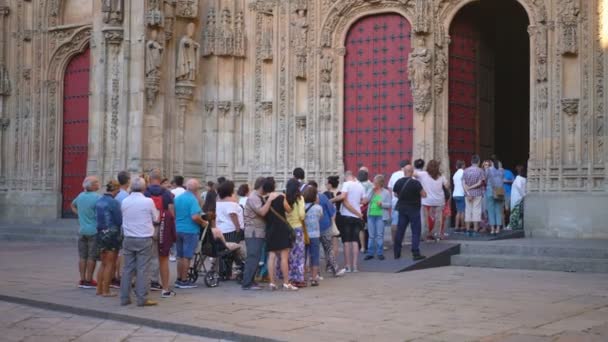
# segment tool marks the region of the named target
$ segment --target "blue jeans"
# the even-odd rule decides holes
[[[375,253],[379,256],[383,255],[384,230],[385,224],[382,216],[368,216],[368,235],[369,233],[367,256],[374,256]]]
[[[421,226],[420,207],[405,206],[399,210],[399,219],[394,246],[394,254],[396,259],[401,256],[402,243],[408,224],[411,224],[412,234],[412,245],[411,250],[414,255],[421,254],[419,249],[421,230]]]
[[[177,240],[176,244],[177,254],[177,258],[181,258],[192,259],[193,256],[198,243],[199,235],[195,233],[194,234],[190,233],[177,233]]]
[[[310,244],[306,247],[308,256],[310,257],[310,266],[314,267],[318,267],[320,263],[320,238],[311,238],[313,237],[309,238],[310,242]]]
[[[502,225],[503,217],[504,200],[498,200],[494,199],[493,194],[493,190],[489,186],[485,196],[486,204],[486,209],[488,216],[488,222],[490,226],[498,226]]]

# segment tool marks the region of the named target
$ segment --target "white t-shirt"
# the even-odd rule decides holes
[[[512,185],[511,198],[510,200],[511,210],[525,197],[526,193],[526,191],[527,179],[518,175],[515,179]]]
[[[427,194],[427,197],[421,199],[421,204],[428,206],[443,206],[445,203],[445,199],[443,189],[443,185],[446,184],[446,180],[442,175],[435,180],[425,171],[417,171],[417,178],[421,183],[424,189]]]
[[[394,172],[391,176],[388,183],[388,189],[393,192],[393,188],[396,182],[400,179],[404,177],[404,172],[401,170]]]
[[[216,225],[224,234],[234,232],[236,228],[231,218],[230,214],[236,214],[241,228],[243,228],[243,211],[240,205],[234,202],[230,202],[218,201],[216,204]]]
[[[360,213],[361,202],[365,195],[365,191],[363,186],[360,182],[356,181],[349,181],[344,183],[341,192],[346,194],[345,202],[347,200],[355,210]],[[356,217],[358,216],[354,214],[343,205],[342,204],[340,211],[343,216]]]
[[[465,196],[462,181],[463,173],[464,173],[463,169],[458,169],[454,175],[453,176],[453,182],[454,188],[452,197],[463,197]]]
[[[171,190],[171,191],[174,196],[174,198],[176,198],[185,192],[187,191],[182,187],[178,187],[176,188]]]

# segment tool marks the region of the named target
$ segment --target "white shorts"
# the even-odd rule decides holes
[[[480,197],[471,197],[473,198],[467,197],[465,199],[465,222],[481,222],[482,206],[482,201],[483,197],[479,196]]]

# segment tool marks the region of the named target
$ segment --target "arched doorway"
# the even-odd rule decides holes
[[[402,15],[390,13],[364,17],[353,24],[346,37],[346,53],[344,61],[344,163],[347,170],[356,171],[361,165],[369,168],[371,176],[380,173],[388,175],[397,168],[400,160],[411,158],[413,139],[413,111],[412,98],[407,71],[408,55],[411,49],[411,25]]]
[[[61,182],[62,196],[62,217],[73,217],[70,207],[71,202],[82,190],[82,182],[86,175],[88,145],[89,97],[90,55],[90,49],[87,48],[84,52],[73,57],[67,66],[65,71],[63,89],[63,101],[62,176]]]
[[[448,139],[450,164],[453,171],[456,160],[461,159],[468,163],[472,154],[477,153],[484,159],[494,154],[502,160],[505,167],[513,169],[516,164],[526,163],[529,155],[530,73],[529,35],[527,31],[529,21],[525,9],[515,0],[503,1],[479,1],[467,5],[459,11],[450,26],[449,67],[449,126]]]

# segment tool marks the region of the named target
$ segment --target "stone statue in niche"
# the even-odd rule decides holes
[[[146,44],[146,66],[145,70],[146,74],[146,77],[160,77],[160,71],[162,60],[163,50],[163,46],[157,41],[158,35],[158,31],[154,29],[150,31],[150,38]]]
[[[203,34],[203,56],[209,56],[215,53],[215,39],[216,16],[214,8],[210,8],[207,16],[207,20]]]
[[[195,28],[195,24],[190,22],[187,26],[186,34],[182,37],[179,43],[177,59],[176,78],[179,81],[195,81],[198,69],[198,52],[200,45],[196,42],[193,39]]]
[[[246,37],[244,27],[244,19],[243,12],[239,11],[236,15],[235,22],[235,31],[234,50],[233,54],[237,57],[244,57],[246,54],[246,41],[245,43]]]
[[[198,15],[198,0],[177,0],[176,5],[176,16],[186,18],[196,18]]]
[[[272,12],[263,12],[263,18],[261,30],[261,48],[260,53],[263,60],[273,60],[273,17]]]
[[[123,19],[123,7],[124,3],[123,0],[102,0],[102,4],[103,22],[107,24],[118,25],[122,23]]]
[[[578,26],[578,19],[580,11],[578,0],[561,0],[558,5],[559,17],[559,24],[561,45],[560,48],[562,54],[578,54],[578,40],[577,36]]]
[[[232,55],[233,51],[234,36],[232,28],[232,22],[230,9],[226,8],[222,11],[221,20],[221,25],[219,39],[217,39],[217,49],[216,54],[220,56],[228,56]]]
[[[320,96],[324,98],[331,98],[332,96],[331,82],[333,66],[333,60],[330,56],[322,55],[320,62],[320,78],[321,82],[320,89]]]
[[[308,30],[309,26],[307,16],[306,9],[301,7],[296,10],[296,18],[294,21],[293,25],[295,29],[295,34],[294,43],[296,59],[296,77],[299,78],[305,79],[307,75],[307,46]]]
[[[429,32],[430,28],[430,19],[432,18],[431,9],[431,0],[416,0],[415,5],[415,17],[414,32],[419,33],[425,33]]]
[[[432,102],[431,85],[431,81],[433,72],[431,68],[431,63],[432,57],[428,49],[426,48],[424,38],[419,38],[417,41],[417,45],[410,54],[408,60],[408,73],[411,83],[412,93],[414,101],[414,108],[417,113],[424,115],[429,111]]]

